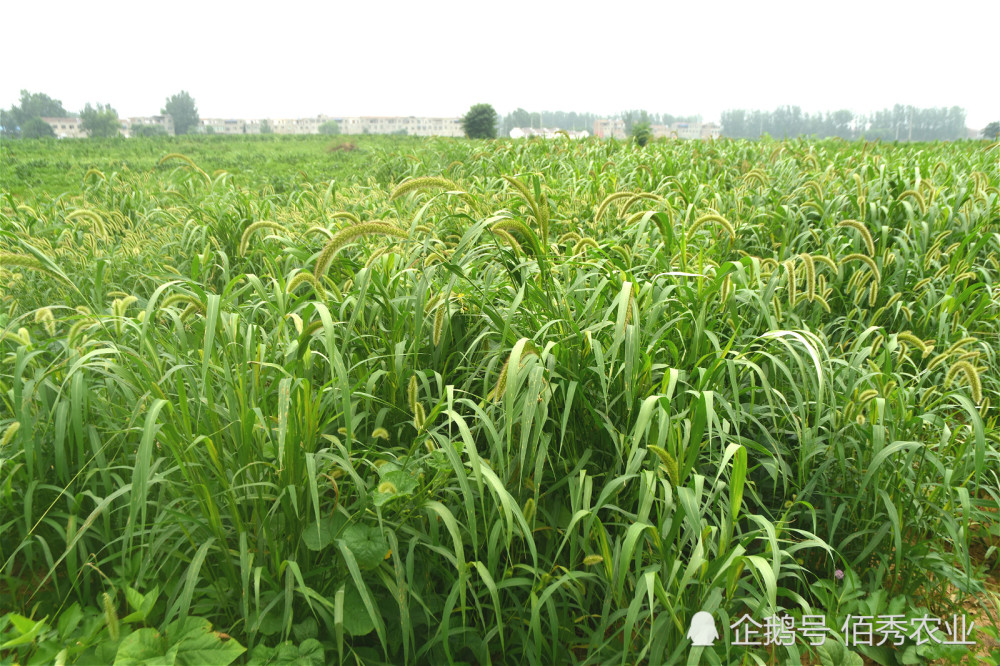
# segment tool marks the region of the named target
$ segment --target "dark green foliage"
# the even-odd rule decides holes
[[[55,138],[55,133],[53,128],[39,117],[35,117],[30,119],[21,126],[21,137],[29,139],[32,138]]]
[[[331,120],[323,123],[319,126],[319,133],[325,135],[336,135],[340,133],[340,129],[339,124],[335,121]]]
[[[996,140],[1000,134],[1000,121],[995,121],[990,123],[982,130],[981,135],[988,140]]]
[[[20,104],[14,105],[8,110],[0,110],[0,127],[4,136],[15,138],[22,136],[22,132],[33,119],[39,119],[45,117],[64,117],[68,115],[59,100],[55,100],[42,93],[31,93],[26,90],[21,90]],[[32,130],[30,135],[24,134],[25,138],[33,138],[39,136],[48,136],[36,123],[31,123]]]
[[[127,586],[124,601],[117,599],[113,588],[100,609],[72,604],[55,618],[30,618],[14,613],[0,615],[0,655],[16,657],[14,663],[37,664],[54,663],[107,664],[170,664],[178,666],[228,666],[247,651],[237,640],[213,630],[211,623],[203,618],[191,616],[165,624],[162,631],[154,629],[163,606],[158,587],[145,595]],[[322,648],[303,645],[304,649],[317,650],[321,659]]]
[[[167,131],[162,125],[150,125],[139,124],[130,126],[130,134],[134,137],[144,137],[167,136]]]
[[[491,104],[477,104],[472,106],[462,120],[462,126],[467,137],[475,139],[491,139],[496,137],[497,114]]]
[[[119,135],[121,128],[117,113],[110,105],[97,104],[95,108],[88,102],[80,113],[81,127],[92,138],[107,138]]]
[[[647,121],[641,121],[634,124],[631,129],[631,135],[636,144],[640,147],[644,147],[652,138],[652,131],[650,123]]]

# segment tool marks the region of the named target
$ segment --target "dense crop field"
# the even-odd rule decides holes
[[[349,146],[312,138],[19,142],[2,147],[0,218],[0,663],[673,664],[862,663],[899,664],[968,659],[997,664],[995,578],[998,565],[1000,326],[1000,145],[903,145],[799,141],[661,143],[401,141],[365,139]],[[971,647],[912,639],[864,645],[843,624],[848,617],[951,618],[976,613]],[[795,626],[819,619],[829,628],[822,647],[798,637],[738,645],[740,617],[767,626],[785,614]],[[712,613],[720,636],[713,647],[693,647],[687,632],[698,611]]]
[[[184,154],[209,173],[224,169],[244,187],[268,187],[279,193],[293,192],[305,182],[316,183],[333,179],[364,184],[370,179],[386,183],[396,176],[389,172],[390,162],[376,159],[376,155],[389,151],[406,153],[425,161],[441,155],[441,150],[428,152],[418,138],[375,136],[341,137],[334,140],[312,136],[280,135],[251,135],[246,137],[192,136],[132,140],[122,138],[79,141],[0,141],[0,191],[30,198],[43,191],[53,194],[80,194],[86,173],[93,168],[102,172],[138,175],[152,171],[170,171],[176,164],[159,165],[160,159],[170,153]],[[442,170],[448,163],[435,165]]]

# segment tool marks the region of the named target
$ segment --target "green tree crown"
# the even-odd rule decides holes
[[[94,107],[88,102],[80,113],[81,127],[91,138],[101,138],[117,136],[120,131],[120,124],[117,112],[110,105],[98,104]]]
[[[170,115],[173,119],[175,135],[180,135],[189,133],[197,127],[200,119],[195,101],[190,94],[183,90],[168,98],[161,114]]]
[[[21,138],[55,138],[55,132],[51,126],[39,117],[35,117],[30,119],[21,126]]]
[[[646,121],[641,121],[633,123],[632,128],[631,135],[638,146],[643,147],[652,139],[652,135],[651,124]]]
[[[462,127],[467,137],[475,139],[491,139],[496,137],[497,114],[492,105],[486,103],[473,105],[462,120]]]
[[[156,136],[164,136],[168,135],[167,129],[160,125],[154,125],[139,124],[131,126],[130,130],[132,137],[141,136],[145,137]]]
[[[26,90],[21,90],[20,104],[12,105],[9,110],[0,110],[0,128],[5,136],[15,138],[23,136],[30,138],[34,136],[39,136],[38,132],[46,133],[37,123],[30,123],[31,134],[23,134],[30,121],[44,117],[64,117],[68,115],[61,102],[41,93],[32,93]]]

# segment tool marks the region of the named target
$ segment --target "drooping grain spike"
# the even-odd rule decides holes
[[[735,241],[736,235],[735,229],[730,222],[720,215],[716,214],[707,214],[698,218],[691,226],[688,230],[689,237],[703,225],[710,222],[715,223],[728,233],[731,239]]]
[[[253,234],[257,231],[265,228],[284,232],[287,231],[282,225],[272,221],[263,220],[251,224],[243,233],[240,241],[238,251],[241,257],[245,255],[249,245],[249,241]]]
[[[967,361],[957,361],[950,367],[945,379],[945,387],[950,386],[956,376],[960,373],[964,374],[969,385],[974,403],[979,404],[983,400],[981,381],[978,370],[972,364]]]
[[[816,287],[816,278],[814,261],[812,257],[809,253],[801,253],[799,256],[803,261],[806,273],[806,278],[807,298],[810,302],[814,300]]]
[[[625,191],[621,192],[618,192],[608,195],[599,205],[594,215],[593,221],[598,223],[610,204],[617,200],[634,196],[634,193]]]
[[[360,237],[368,235],[386,235],[404,239],[409,237],[406,231],[393,224],[382,221],[373,221],[347,227],[336,233],[321,252],[316,262],[314,273],[317,279],[321,279],[329,267],[335,254],[346,245]]]
[[[837,224],[837,227],[843,228],[846,227],[855,229],[861,235],[867,249],[869,257],[875,257],[875,247],[873,238],[867,227],[858,220],[844,220]]]
[[[451,191],[460,190],[459,186],[451,180],[445,178],[429,176],[406,180],[395,187],[390,195],[390,200],[394,200],[408,193],[420,190],[429,189],[443,189]]]
[[[407,395],[408,403],[411,413],[415,413],[416,411],[418,388],[418,383],[416,374],[412,374],[410,378],[407,390]]]
[[[588,248],[592,248],[596,250],[600,250],[600,246],[593,238],[583,238],[576,243],[571,254],[576,255],[581,253]]]
[[[441,305],[437,309],[435,316],[432,339],[434,346],[439,346],[442,336],[447,308],[445,305]]]
[[[876,282],[881,282],[881,274],[874,260],[870,256],[856,253],[845,256],[840,261],[845,264],[854,261],[860,261],[868,266]]]

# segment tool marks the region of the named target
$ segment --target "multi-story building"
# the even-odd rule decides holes
[[[464,133],[460,118],[434,117],[420,117],[410,116],[406,117],[390,116],[383,117],[363,116],[361,117],[343,117],[325,118],[325,120],[333,120],[338,123],[341,134],[353,135],[366,134],[406,134],[412,136],[430,136],[463,137]]]
[[[671,125],[671,135],[676,134],[677,138],[685,140],[697,139],[701,138],[701,123],[683,122],[676,122]]]
[[[46,123],[51,126],[57,138],[85,138],[89,135],[82,129],[80,118],[64,117],[43,117],[42,120]]]
[[[318,134],[320,125],[331,119],[323,115],[312,118],[292,119],[243,119],[201,118],[196,132],[201,133],[231,135],[268,133],[281,134]]]
[[[203,118],[200,119],[197,131],[200,133],[233,135],[236,134],[247,134],[246,127],[248,121],[241,119]]]
[[[131,127],[139,125],[162,127],[168,136],[175,136],[175,130],[173,116],[169,115],[158,115],[143,117],[132,117],[122,120],[123,135],[127,137],[131,135]]]
[[[245,134],[261,134],[262,130],[265,126],[263,121],[259,119],[245,119],[243,128]]]
[[[320,125],[330,119],[325,116],[292,119],[271,119],[268,121],[272,132],[276,134],[318,134]]]
[[[671,134],[676,133],[678,138],[687,140],[696,139],[713,139],[721,137],[721,129],[716,123],[688,122],[678,122],[671,125]]]
[[[717,139],[721,137],[721,126],[715,123],[710,122],[701,124],[701,139]]]
[[[625,125],[624,120],[617,118],[602,118],[595,120],[594,126],[594,137],[602,138],[626,139]]]
[[[714,123],[688,122],[676,122],[670,125],[652,125],[651,128],[654,139],[665,138],[677,138],[686,140],[695,139],[713,139],[718,138],[721,134],[721,130],[720,126]]]

